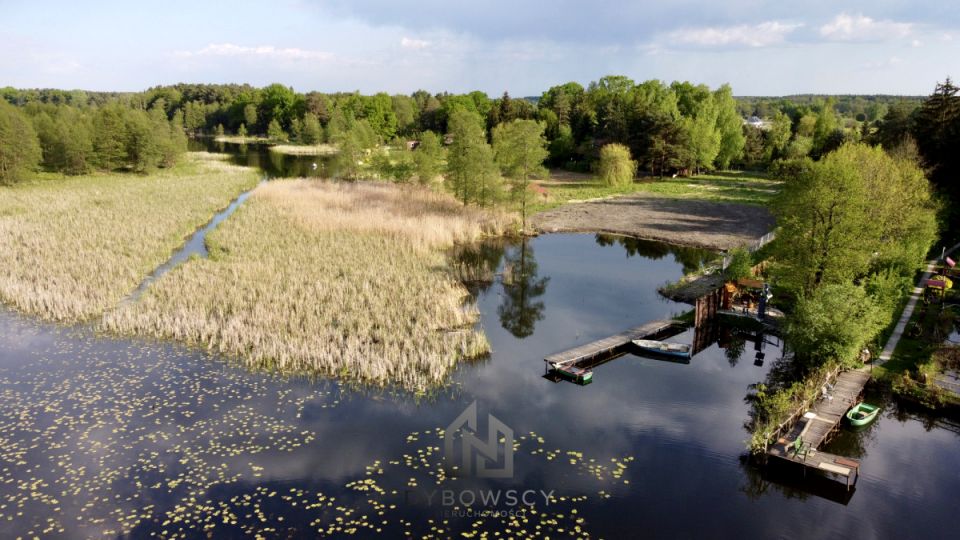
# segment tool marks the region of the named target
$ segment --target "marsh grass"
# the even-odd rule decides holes
[[[258,178],[256,171],[231,165],[211,154],[193,152],[182,166],[144,176],[125,174],[100,174],[66,178],[47,175],[33,182],[0,189],[0,300],[22,311],[52,320],[77,321],[97,316],[114,306],[129,293],[156,267],[163,263],[191,232],[203,224],[241,192],[254,186]]]
[[[314,155],[332,155],[340,152],[336,145],[330,144],[304,145],[282,144],[278,144],[269,146],[269,151],[289,155],[299,155],[303,156]]]
[[[465,288],[454,278],[444,252],[454,244],[499,234],[514,222],[513,216],[464,207],[448,196],[422,189],[385,184],[353,184],[300,180],[277,181],[259,186],[245,204],[208,238],[211,258],[190,261],[159,279],[136,304],[126,305],[104,318],[106,329],[178,339],[242,358],[252,367],[291,373],[319,374],[374,385],[394,384],[419,392],[440,385],[460,360],[477,357],[490,350],[485,335],[474,327],[479,315]]]

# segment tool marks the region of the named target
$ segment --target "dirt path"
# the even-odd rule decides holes
[[[773,228],[775,221],[767,209],[759,206],[668,198],[649,194],[635,194],[615,198],[571,204],[536,214],[530,221],[534,230],[541,233],[558,232],[607,232],[672,243],[718,250],[723,250],[754,242]]]

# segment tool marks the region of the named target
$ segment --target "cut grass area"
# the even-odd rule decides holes
[[[33,181],[0,189],[0,299],[24,312],[59,321],[78,321],[96,316],[113,307],[135,288],[154,268],[163,263],[185,238],[243,191],[254,186],[259,178],[255,171],[231,165],[211,154],[190,153],[182,165],[143,176],[109,173],[72,177],[44,175]]]
[[[289,155],[332,155],[338,153],[339,149],[335,145],[329,144],[307,145],[277,144],[269,147],[269,151]]]
[[[718,172],[686,178],[645,178],[625,186],[607,186],[594,176],[558,172],[557,176],[537,182],[542,194],[531,205],[531,214],[569,203],[640,193],[653,194],[672,198],[732,202],[759,205],[766,205],[779,192],[780,182],[757,173],[743,172]]]
[[[141,333],[182,340],[243,358],[251,366],[289,373],[318,374],[374,385],[396,384],[414,392],[441,384],[460,360],[481,355],[490,348],[483,333],[473,327],[479,316],[475,306],[465,305],[469,293],[453,276],[444,251],[456,242],[471,242],[488,234],[499,235],[513,223],[516,217],[462,206],[451,197],[412,187],[365,183],[348,184],[301,180],[277,180],[258,187],[248,202],[207,238],[212,258],[192,260],[163,276],[134,304],[128,304],[104,318],[106,328],[120,332]]]

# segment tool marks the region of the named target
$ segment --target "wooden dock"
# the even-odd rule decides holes
[[[859,464],[857,460],[831,454],[818,450],[839,427],[846,412],[859,401],[859,397],[870,378],[870,373],[865,367],[857,370],[844,371],[838,375],[832,389],[820,398],[803,414],[786,435],[782,436],[768,450],[767,455],[802,465],[807,469],[815,469],[832,473],[845,477],[848,489],[859,476]],[[809,445],[810,451],[797,453],[793,449],[796,439],[802,440],[805,446]]]
[[[650,322],[623,332],[545,357],[544,361],[550,366],[574,365],[593,360],[599,357],[615,354],[635,339],[643,339],[660,334],[672,328],[681,326],[681,323],[671,320],[661,320]]]

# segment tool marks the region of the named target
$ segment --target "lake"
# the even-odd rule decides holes
[[[502,536],[681,537],[947,537],[960,523],[953,510],[960,495],[960,425],[904,409],[880,394],[868,397],[885,407],[879,419],[863,431],[843,431],[827,450],[862,459],[862,476],[851,494],[839,484],[766,475],[744,462],[749,385],[762,381],[783,350],[777,337],[721,328],[715,341],[684,364],[627,354],[595,368],[593,382],[585,386],[545,378],[543,356],[653,320],[681,314],[691,307],[663,299],[655,290],[713,257],[704,251],[601,235],[558,234],[511,242],[493,242],[452,255],[484,279],[469,282],[493,350],[489,357],[462,364],[447,387],[422,396],[386,389],[347,388],[329,380],[294,379],[246,371],[226,359],[166,342],[103,336],[84,326],[61,327],[0,310],[0,535],[75,538],[110,536],[225,537],[330,535],[440,537],[498,533]],[[472,425],[477,439],[474,467],[487,454],[494,469],[513,455],[511,474],[467,475],[443,466],[446,429],[458,419]],[[283,158],[266,175],[300,174],[293,164],[316,158]],[[238,159],[262,159],[266,150],[250,146]],[[670,340],[691,343],[692,329]],[[489,425],[502,428],[488,438]]]

